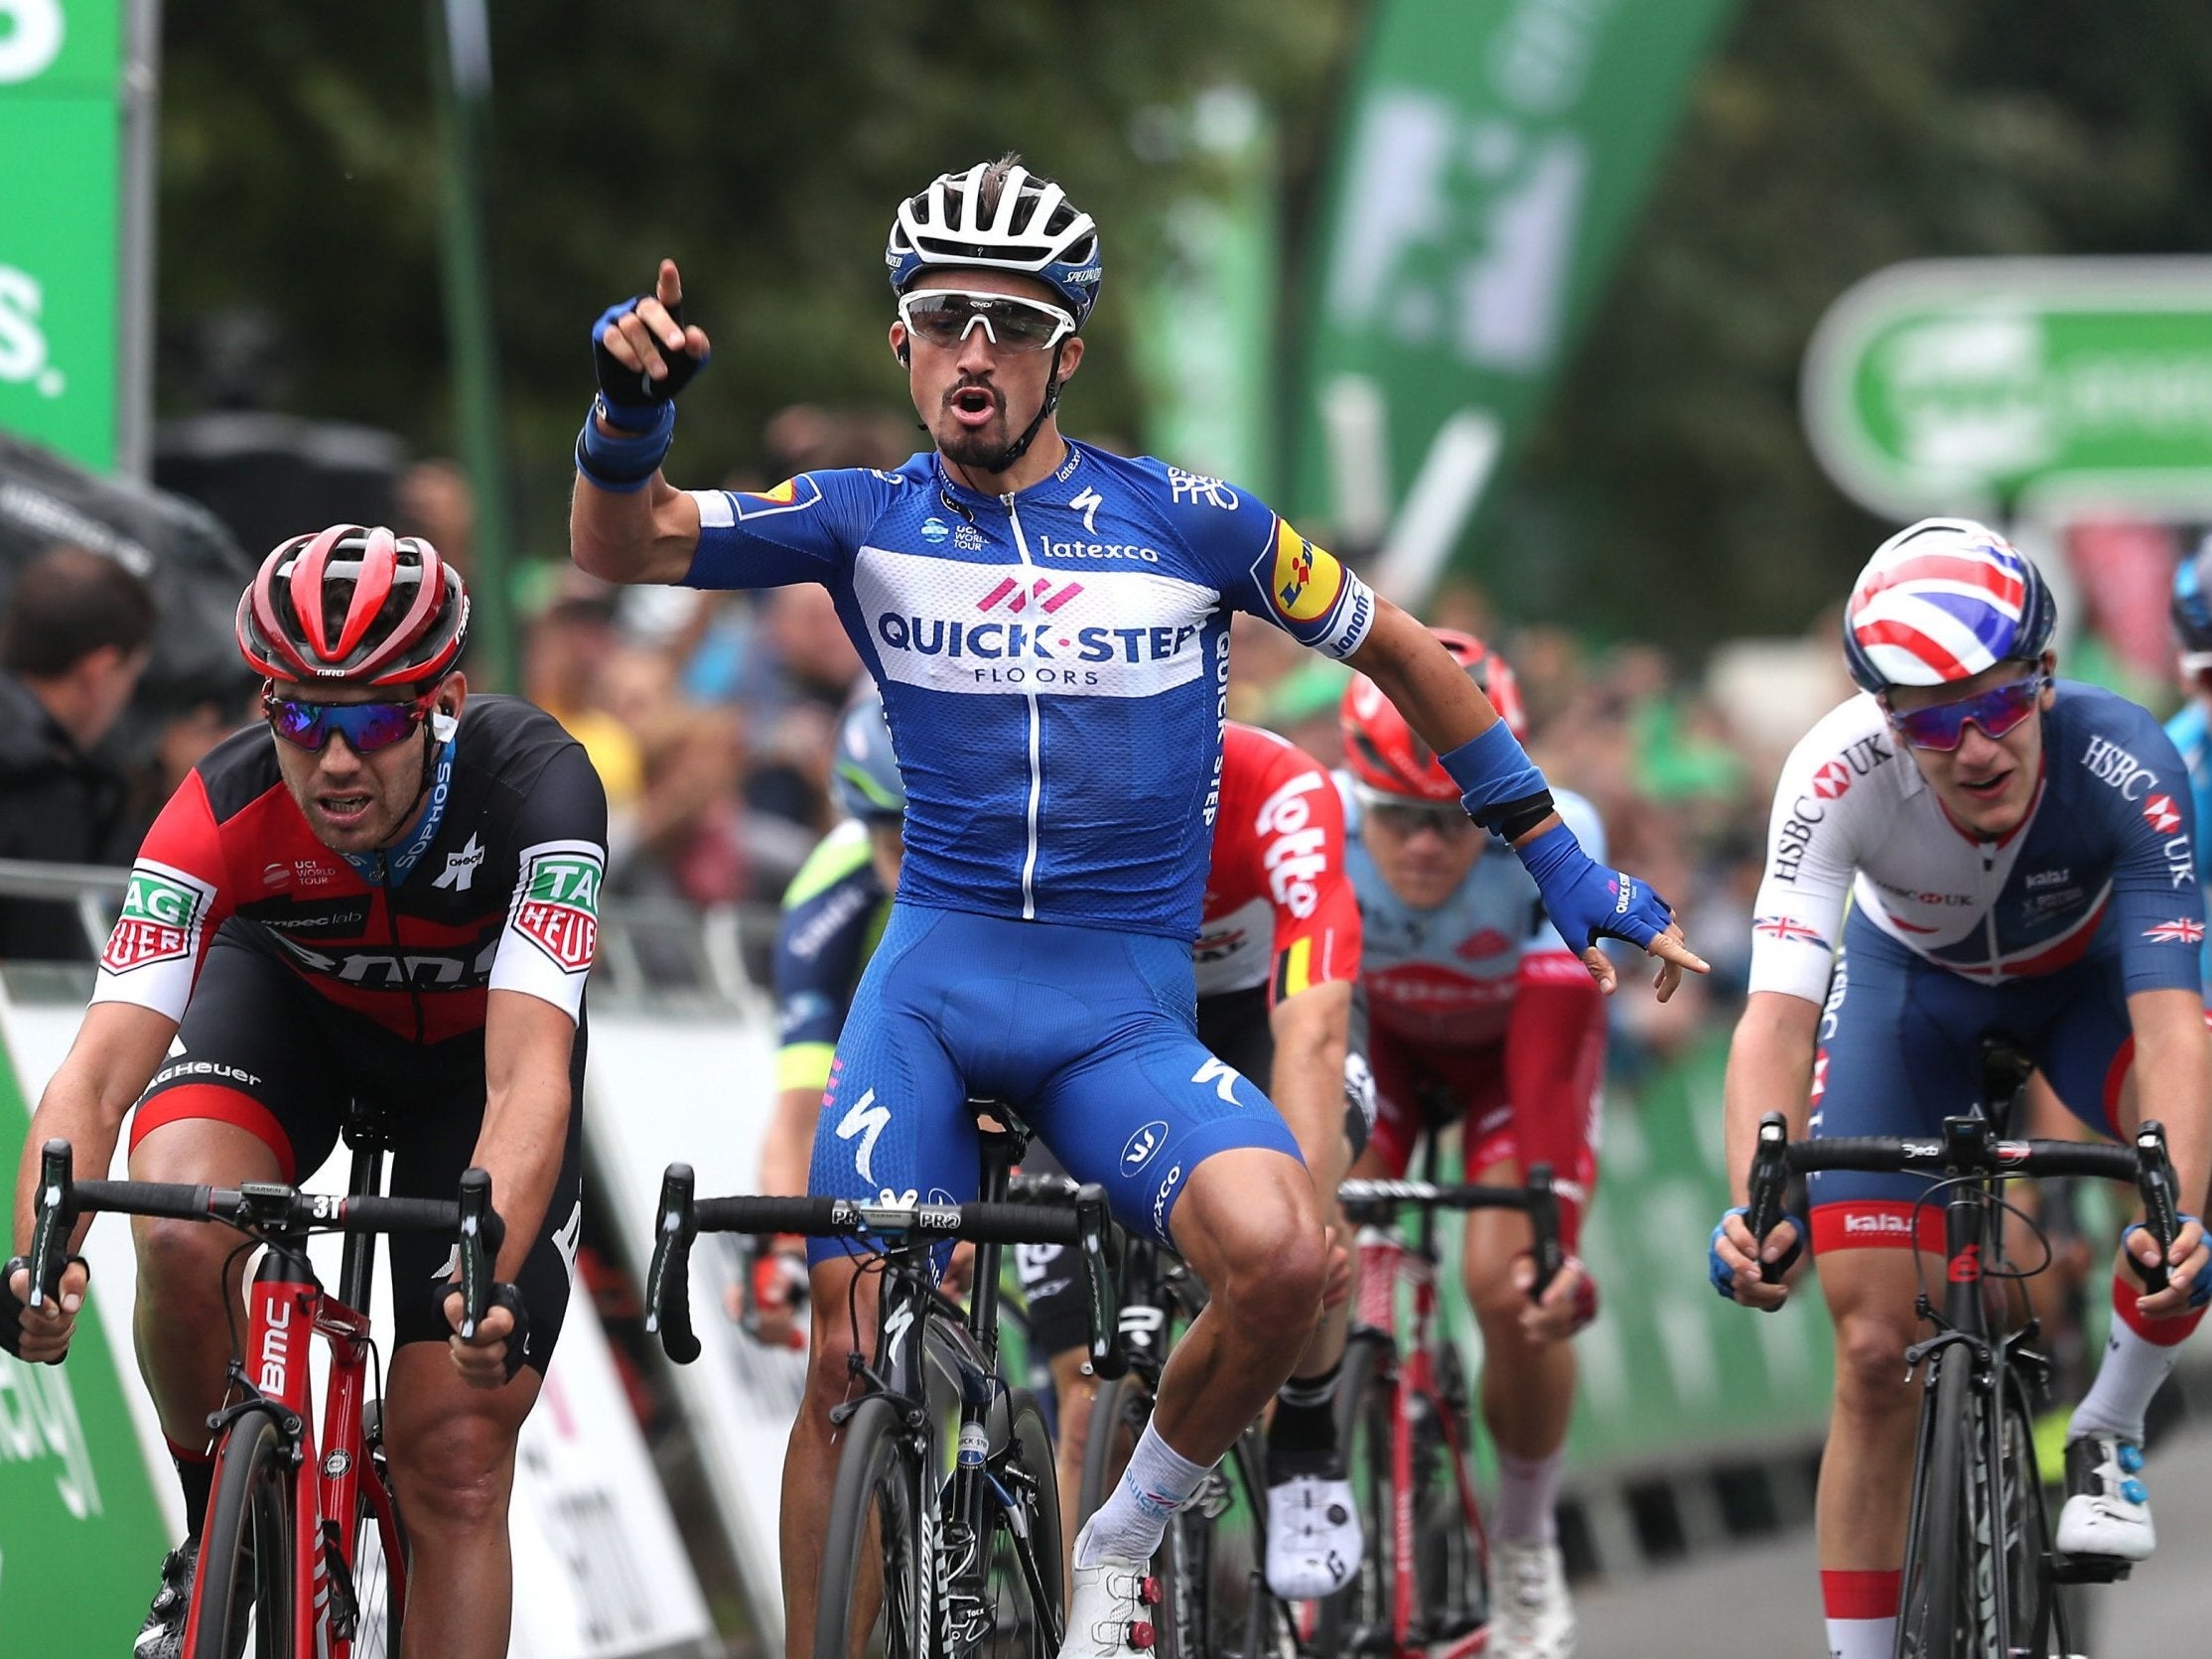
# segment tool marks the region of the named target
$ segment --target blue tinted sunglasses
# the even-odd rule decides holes
[[[309,752],[320,752],[334,733],[343,736],[354,754],[364,755],[399,744],[418,730],[432,709],[433,693],[406,701],[327,704],[281,696],[267,689],[262,698],[263,711],[277,737]]]
[[[1992,739],[2002,739],[2036,710],[2041,692],[2051,684],[2049,677],[2039,673],[1991,688],[1977,695],[1908,712],[1886,709],[1889,722],[1902,741],[1914,748],[1943,752],[1956,751],[1970,722]]]

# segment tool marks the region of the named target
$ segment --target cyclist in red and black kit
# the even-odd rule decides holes
[[[395,1333],[383,1412],[386,1447],[410,1537],[409,1646],[485,1659],[506,1653],[512,1590],[506,1519],[516,1442],[562,1323],[581,1209],[580,1135],[584,985],[596,946],[607,816],[604,790],[582,750],[549,716],[513,698],[472,697],[458,667],[470,612],[462,576],[422,539],[343,524],[278,546],[240,600],[236,639],[263,685],[268,732],[246,729],[217,746],[187,777],[146,836],[77,1039],[39,1103],[18,1175],[15,1247],[27,1244],[39,1147],[52,1136],[71,1142],[81,1176],[104,1175],[128,1112],[132,1178],[224,1185],[308,1177],[332,1151],[350,1103],[380,1107],[393,1141],[393,1192],[448,1197],[469,1165],[486,1168],[506,1231],[495,1264],[498,1304],[465,1343],[442,1241],[403,1234],[390,1242]],[[244,1257],[222,1229],[138,1220],[137,1351],[185,1491],[188,1541],[163,1564],[162,1587],[134,1651],[143,1659],[178,1651],[211,1471],[207,1416],[222,1406]],[[7,1265],[0,1331],[26,1360],[59,1361],[87,1289],[82,1261],[71,1261],[59,1303],[27,1311],[21,1259]]]

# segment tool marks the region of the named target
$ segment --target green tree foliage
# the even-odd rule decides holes
[[[1860,277],[1899,260],[1949,256],[2199,252],[2212,248],[2212,11],[2196,0],[2143,0],[2119,9],[2079,1],[1792,0],[1749,4],[1708,73],[1640,230],[1474,561],[1520,610],[1692,649],[1732,634],[1793,631],[1835,602],[1887,526],[1858,510],[1829,484],[1809,453],[1798,416],[1799,370],[1809,333],[1832,301]]]
[[[591,388],[586,327],[603,307],[646,286],[662,253],[682,264],[693,319],[710,329],[718,360],[686,396],[674,468],[700,484],[756,463],[762,418],[793,399],[903,408],[903,389],[884,339],[891,312],[879,258],[895,205],[939,172],[1014,148],[1060,181],[1102,223],[1108,272],[1092,355],[1068,403],[1077,429],[1139,430],[1129,352],[1116,346],[1136,277],[1155,257],[1156,205],[1191,182],[1182,163],[1142,143],[1149,112],[1234,77],[1285,103],[1304,97],[1342,46],[1350,19],[1332,0],[1123,0],[1108,7],[1049,0],[974,0],[960,8],[861,0],[745,5],[684,0],[509,0],[489,6],[494,68],[486,170],[505,413],[527,545],[540,554],[561,549],[571,445]],[[160,307],[167,332],[236,307],[273,312],[292,349],[269,406],[392,427],[427,450],[448,446],[452,434],[437,249],[437,162],[427,15],[421,5],[302,6],[283,0],[171,0],[165,11]],[[200,394],[180,371],[162,386],[170,413]]]

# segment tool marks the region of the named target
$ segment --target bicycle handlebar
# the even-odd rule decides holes
[[[689,1248],[699,1232],[779,1233],[930,1243],[957,1239],[1003,1243],[1053,1243],[1076,1246],[1081,1257],[1090,1314],[1090,1362],[1097,1375],[1111,1379],[1126,1371],[1107,1252],[1108,1212],[1104,1188],[1092,1183],[1076,1187],[1069,1198],[1044,1190],[1035,1202],[940,1204],[866,1204],[843,1198],[749,1195],[695,1199],[695,1174],[688,1164],[670,1164],[665,1171],[646,1289],[646,1331],[658,1334],[669,1359],[682,1365],[696,1360],[701,1348],[689,1316]]]
[[[1340,1182],[1337,1192],[1339,1206],[1351,1220],[1374,1219],[1402,1206],[1468,1211],[1485,1208],[1519,1209],[1529,1216],[1533,1235],[1532,1254],[1537,1272],[1530,1286],[1530,1301],[1538,1301],[1566,1262],[1552,1166],[1540,1162],[1531,1167],[1522,1186],[1448,1184],[1406,1179],[1357,1179]]]
[[[342,1195],[311,1193],[282,1182],[247,1182],[236,1189],[190,1183],[72,1179],[72,1147],[58,1138],[44,1143],[31,1252],[29,1306],[38,1307],[58,1293],[69,1235],[80,1216],[105,1212],[223,1224],[255,1236],[310,1230],[357,1234],[454,1232],[460,1237],[465,1338],[470,1337],[489,1307],[493,1267],[503,1236],[503,1222],[490,1205],[490,1176],[479,1168],[463,1173],[459,1201],[378,1194]]]
[[[1789,1175],[1843,1170],[1875,1173],[1922,1173],[1954,1177],[1988,1175],[2003,1176],[2087,1176],[2135,1183],[2143,1202],[2147,1228],[2164,1253],[2180,1229],[2174,1200],[2175,1180],[2161,1123],[2143,1122],[2130,1146],[2047,1140],[1997,1140],[1987,1137],[1984,1119],[1949,1118],[1940,1137],[1847,1137],[1802,1141],[1789,1141],[1787,1118],[1777,1111],[1762,1116],[1752,1159],[1745,1220],[1756,1247],[1780,1220],[1783,1193]],[[2168,1274],[2162,1265],[2138,1269],[2152,1294],[2165,1288]],[[1762,1278],[1771,1283],[1779,1279],[1779,1264],[1761,1262]]]

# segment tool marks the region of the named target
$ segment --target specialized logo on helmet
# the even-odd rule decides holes
[[[587,970],[594,959],[599,928],[597,908],[604,873],[603,856],[595,846],[581,842],[556,842],[525,849],[511,919],[514,930],[532,942],[566,973],[577,974]]]
[[[214,896],[214,888],[185,873],[163,866],[141,863],[132,871],[120,913],[101,957],[101,966],[111,972],[126,972],[160,962],[196,956],[202,923]]]

